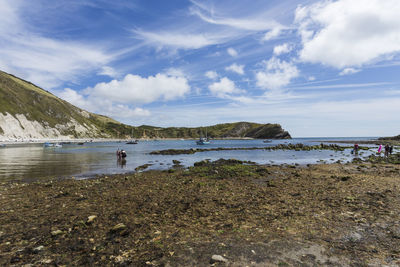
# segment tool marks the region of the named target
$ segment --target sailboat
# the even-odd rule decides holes
[[[131,140],[125,143],[128,144],[138,144],[138,141],[137,140],[133,140],[133,127],[132,130],[131,134],[132,140]]]
[[[207,130],[206,128],[206,133],[205,137],[202,137],[202,132],[201,135],[198,141],[196,141],[197,146],[198,145],[201,145],[210,144],[210,141],[208,137],[207,136]]]

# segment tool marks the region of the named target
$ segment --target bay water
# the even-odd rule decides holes
[[[135,145],[129,145],[124,142],[95,142],[79,145],[75,143],[65,144],[61,147],[43,147],[43,144],[27,144],[9,145],[0,148],[0,181],[20,180],[27,181],[33,181],[57,178],[72,178],[81,179],[88,178],[103,174],[109,175],[114,174],[134,172],[137,167],[147,163],[152,165],[147,169],[158,169],[163,170],[171,168],[174,160],[179,160],[184,167],[192,166],[196,162],[207,159],[212,160],[223,159],[235,159],[255,162],[259,164],[299,164],[332,163],[337,161],[346,162],[350,161],[355,157],[351,153],[351,148],[344,151],[322,150],[303,151],[283,150],[227,150],[202,152],[186,155],[150,155],[151,151],[170,149],[215,148],[246,148],[275,146],[279,144],[292,144],[301,143],[305,145],[316,145],[320,143],[335,143],[334,141],[350,140],[349,144],[337,143],[344,146],[353,145],[352,140],[371,140],[372,138],[296,138],[288,140],[273,140],[267,144],[260,140],[212,140],[210,144],[201,146],[197,145],[195,140],[162,140],[140,141]],[[127,153],[126,161],[118,161],[116,155],[116,149],[124,149]],[[366,157],[377,150],[377,145],[368,145],[372,148],[367,151],[361,151],[359,157]]]

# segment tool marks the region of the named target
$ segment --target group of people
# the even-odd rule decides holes
[[[118,147],[116,154],[118,159],[122,159],[126,158],[127,154],[126,154],[125,150],[121,149],[121,151]]]
[[[386,144],[384,148],[384,153],[385,157],[387,157],[393,153],[393,146],[389,146],[389,144]],[[378,154],[380,154],[382,150],[382,147],[384,146],[380,145],[378,149]]]
[[[393,151],[393,146],[389,146],[389,144],[386,144],[385,147],[385,157],[388,157],[390,153],[390,155],[391,155]]]

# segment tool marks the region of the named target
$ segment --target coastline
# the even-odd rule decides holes
[[[271,265],[330,265],[337,266],[364,265],[376,266],[400,264],[400,252],[397,248],[400,235],[400,208],[399,165],[362,163],[358,164],[321,164],[304,167],[294,166],[274,166],[244,165],[237,161],[221,160],[200,164],[187,170],[173,169],[166,171],[154,171],[101,177],[87,180],[62,180],[30,183],[4,182],[0,185],[1,226],[0,239],[0,263],[5,265],[16,264],[92,265],[209,266],[210,262],[220,265],[226,263],[213,260],[213,255],[219,255],[233,266],[251,265],[253,261],[260,266]]]
[[[94,142],[94,143],[99,142],[127,142],[133,139],[125,139],[103,138],[80,138],[76,139],[56,138],[29,139],[18,139],[16,138],[12,139],[0,139],[0,144],[35,144],[35,143],[39,144],[47,142],[55,143],[70,142],[76,143],[79,142],[83,142],[87,143]],[[143,141],[178,141],[183,139],[181,138],[134,138],[134,140]],[[225,138],[214,138],[211,140],[255,140],[254,138],[250,138],[246,137],[242,138],[230,137]],[[186,138],[182,140],[198,140],[198,138]],[[290,140],[289,138],[284,140]],[[263,140],[262,138],[258,140]]]

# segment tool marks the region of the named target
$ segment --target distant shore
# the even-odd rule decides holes
[[[127,142],[131,140],[146,141],[161,141],[168,140],[166,141],[172,140],[170,141],[176,140],[174,141],[183,140],[198,140],[198,138],[138,138],[126,139],[104,138],[83,138],[73,139],[59,138],[61,139],[55,138],[31,139],[18,139],[0,139],[0,143],[9,144],[30,144],[50,142],[51,143],[61,143],[66,142],[77,143],[82,142],[86,143],[97,142]],[[228,137],[224,138],[212,138],[212,140],[255,140],[254,138],[242,137],[241,138],[235,137]],[[290,140],[289,138],[284,140]],[[259,140],[264,140],[262,139],[256,139]]]

